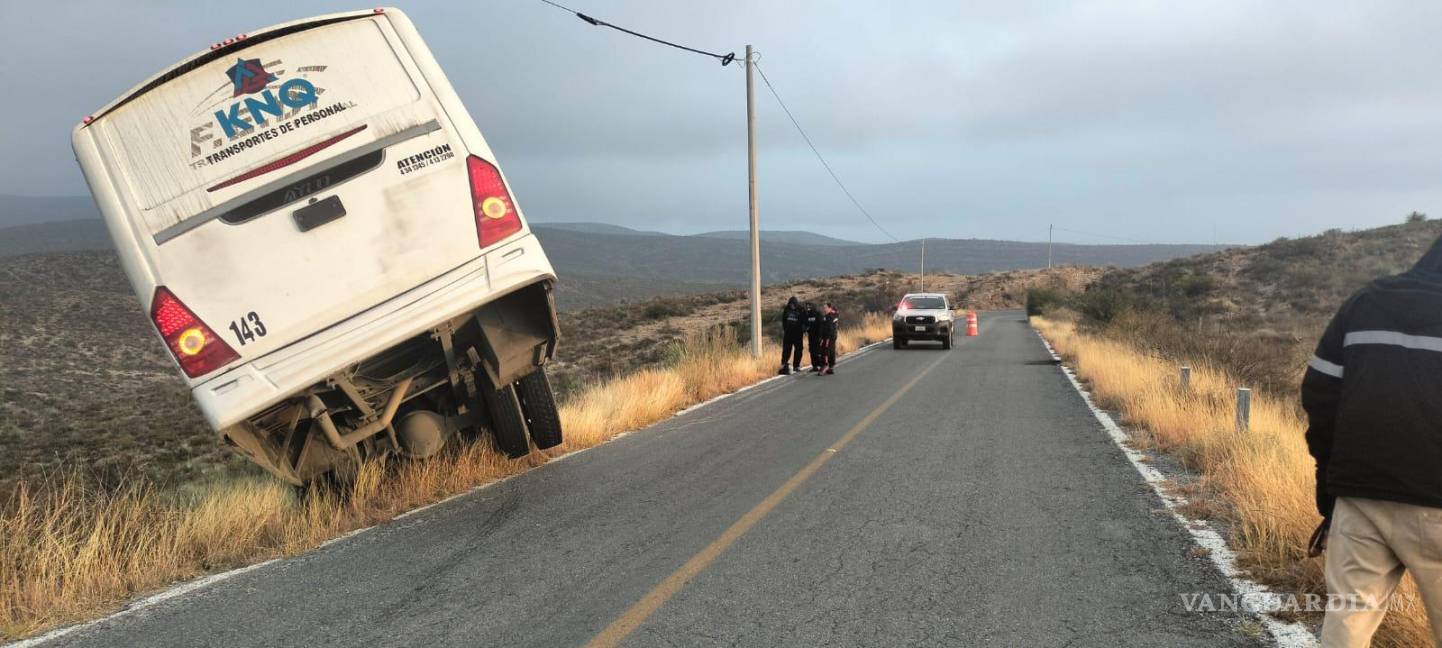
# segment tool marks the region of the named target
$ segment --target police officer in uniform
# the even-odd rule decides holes
[[[839,335],[839,313],[831,303],[826,303],[819,325],[819,336],[821,340],[821,375],[833,375],[836,362],[836,346]]]
[[[821,313],[812,302],[806,302],[803,307],[803,320],[805,328],[811,368],[811,372],[820,372],[823,364],[821,357],[821,340],[820,335]]]
[[[1320,638],[1324,648],[1368,646],[1405,571],[1410,572],[1418,586],[1436,645],[1442,646],[1442,242],[1440,238],[1409,272],[1376,280],[1351,297],[1331,321],[1308,365],[1302,387],[1302,401],[1310,422],[1305,441],[1317,463],[1316,490],[1318,511],[1325,519],[1313,538],[1313,555],[1326,551],[1324,577],[1330,596]]]
[[[797,298],[792,295],[784,308],[782,315],[782,351],[780,375],[788,375],[794,370],[799,371],[802,349],[802,340],[804,332],[803,310]]]

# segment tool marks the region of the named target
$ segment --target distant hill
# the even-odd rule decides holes
[[[99,220],[99,216],[93,200],[87,196],[57,197],[41,197],[0,194],[0,229],[12,226],[81,219]]]
[[[839,239],[806,231],[790,230],[762,230],[761,239],[773,242],[804,245],[825,246],[843,246],[864,245],[857,242]],[[695,237],[749,241],[751,232],[743,230],[726,230],[709,232],[691,235]]]
[[[749,280],[750,251],[746,240],[694,236],[590,234],[532,224],[559,273],[574,272],[591,275],[664,277],[670,280],[743,284]],[[762,239],[762,281],[768,283],[857,273],[874,268],[917,271],[920,260],[920,243],[916,241],[888,244],[804,245]],[[927,243],[927,271],[966,274],[1043,267],[1047,264],[1047,244],[969,239],[929,239]],[[1057,244],[1053,249],[1054,265],[1132,266],[1218,250],[1220,246],[1196,245],[1081,245]]]
[[[622,226],[609,224],[589,222],[536,222],[531,222],[532,227],[540,227],[584,233],[624,235],[670,236],[660,232],[638,230]]]
[[[693,282],[669,280],[663,277],[624,277],[601,275],[593,275],[575,272],[563,272],[555,290],[558,308],[567,311],[613,305],[664,296],[678,296],[712,292],[720,290],[740,289],[744,287],[742,283]]]
[[[1295,332],[1312,338],[1348,296],[1373,279],[1408,270],[1442,232],[1442,221],[1433,220],[1350,232],[1334,230],[1315,236],[1292,239],[1282,238],[1268,244],[1179,259],[1136,268],[1113,270],[1105,274],[1095,288],[1121,291],[1185,321],[1200,318],[1218,321],[1231,330],[1265,330],[1288,334]]]
[[[749,283],[750,255],[746,231],[720,231],[688,236],[670,235],[599,223],[531,223],[559,273],[573,282],[565,301],[578,306],[591,306],[623,299],[735,287]],[[920,266],[920,241],[883,244],[855,243],[806,231],[764,231],[761,245],[763,282],[770,283],[859,273],[873,268],[915,272]],[[4,222],[53,215],[44,222],[0,228],[0,257],[40,252],[111,249],[108,237],[88,198],[35,198],[0,195],[0,214],[9,214]],[[1046,267],[1048,256],[1047,243],[963,239],[927,239],[926,271],[968,274]],[[1056,244],[1052,250],[1053,264],[1128,267],[1223,249],[1206,245],[1090,245]]]
[[[94,250],[112,250],[112,244],[103,222],[96,218],[83,219],[20,225],[0,228],[0,257],[47,252]]]
[[[533,228],[545,228],[583,233],[621,235],[672,237],[681,236],[608,224],[587,222],[531,222]],[[861,243],[840,239],[806,231],[794,230],[762,230],[762,238],[768,242],[823,246],[861,245]],[[683,236],[702,238],[749,241],[750,234],[749,230],[721,230]]]

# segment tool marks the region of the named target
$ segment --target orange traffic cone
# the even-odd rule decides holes
[[[975,311],[969,311],[967,317],[967,327],[966,336],[978,336],[978,319]]]

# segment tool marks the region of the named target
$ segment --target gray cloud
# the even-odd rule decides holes
[[[748,41],[762,51],[762,67],[857,196],[898,235],[1043,239],[1047,224],[1143,240],[1260,242],[1277,236],[1395,222],[1412,209],[1442,213],[1442,193],[1433,162],[1442,140],[1442,91],[1430,68],[1442,53],[1442,6],[1403,2],[1023,3],[607,2],[572,0],[576,8],[624,25],[711,50],[739,52]],[[592,26],[533,0],[499,0],[481,3],[419,2],[407,7],[497,152],[532,220],[591,220],[677,232],[743,227],[745,222],[744,96],[740,70]],[[6,5],[0,23],[0,88],[0,193],[76,194],[85,191],[69,151],[68,131],[76,120],[150,74],[224,36],[292,18],[350,7],[328,2],[306,6],[263,0],[238,4],[149,3],[123,9],[110,3]],[[764,225],[877,241],[881,236],[846,203],[764,89],[759,97],[762,213]]]

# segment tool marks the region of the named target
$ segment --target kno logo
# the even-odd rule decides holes
[[[226,71],[234,86],[234,96],[251,95],[230,105],[227,109],[214,111],[214,116],[227,137],[233,138],[239,133],[252,130],[257,126],[267,124],[267,115],[282,119],[285,108],[298,109],[316,102],[317,92],[313,83],[301,78],[292,78],[280,84],[277,89],[266,87],[276,79],[275,75],[266,72],[258,59],[238,59],[236,64]],[[242,117],[242,110],[249,115],[249,120]]]
[[[276,76],[265,71],[260,59],[238,59],[235,65],[225,71],[233,84],[233,97],[238,97],[244,94],[253,94],[262,90],[271,82],[276,80]]]

